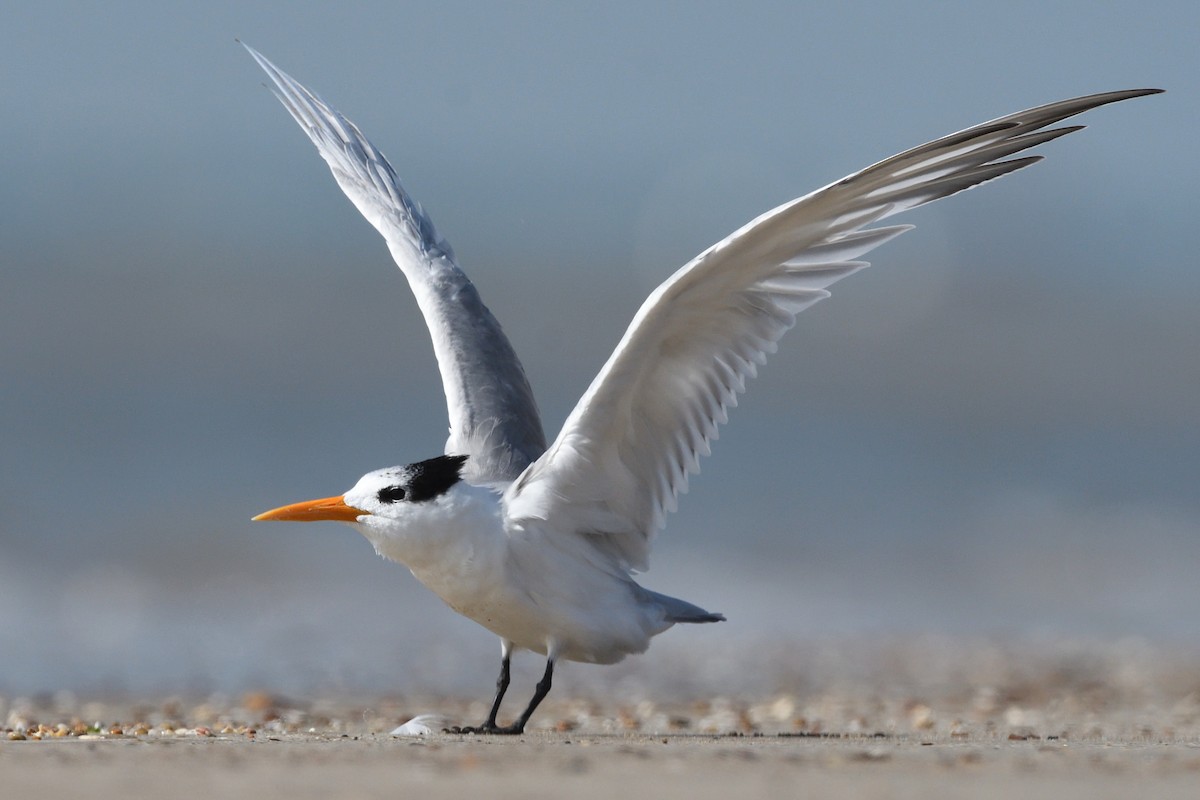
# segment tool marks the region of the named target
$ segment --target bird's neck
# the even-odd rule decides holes
[[[412,505],[401,519],[370,517],[357,526],[379,555],[405,565],[425,583],[423,575],[435,570],[459,569],[496,559],[503,544],[504,536],[500,496],[491,490],[460,482],[434,500]]]

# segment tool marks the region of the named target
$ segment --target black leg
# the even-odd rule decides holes
[[[510,656],[506,653],[502,660],[501,670],[496,685],[496,693],[487,721],[483,727],[494,730],[497,726],[496,720],[502,701],[510,682]]]
[[[537,684],[535,693],[529,704],[516,723],[511,726],[513,733],[522,733],[525,725],[535,710],[551,689],[554,663],[553,658],[548,658],[545,671],[541,681]]]
[[[503,654],[501,668],[496,684],[496,693],[486,722],[479,726],[456,726],[443,730],[447,733],[463,734],[472,733],[497,733],[504,732],[497,724],[496,720],[502,701],[510,682],[510,653],[506,646]]]
[[[478,727],[455,727],[446,729],[444,732],[458,734],[499,734],[514,735],[523,733],[525,725],[538,706],[551,690],[554,663],[553,659],[548,658],[545,672],[541,680],[537,685],[535,693],[528,705],[516,722],[509,726],[503,727],[496,725],[496,718],[502,698],[509,683],[509,659],[507,654],[502,663],[501,673],[497,683],[497,693],[487,722]]]

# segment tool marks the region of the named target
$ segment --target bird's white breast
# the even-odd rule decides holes
[[[361,518],[356,526],[372,544],[379,555],[407,566],[418,579],[454,609],[471,617],[470,610],[489,589],[502,582],[505,540],[499,496],[490,490],[459,483],[433,501],[406,505],[401,516],[394,518],[373,515]]]
[[[569,660],[608,663],[645,649],[651,636],[670,626],[662,621],[661,610],[640,604],[630,577],[597,559],[590,543],[571,531],[557,531],[549,524],[508,529],[499,494],[461,483],[433,501],[409,505],[394,518],[371,515],[361,518],[357,525],[381,556],[408,566],[414,576],[454,609],[519,647],[542,653],[552,650]]]

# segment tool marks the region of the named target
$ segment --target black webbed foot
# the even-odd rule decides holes
[[[508,726],[500,726],[490,723],[485,723],[479,726],[454,726],[443,729],[444,733],[463,735],[469,734],[476,735],[518,735],[524,733],[524,726],[519,726],[515,724]]]

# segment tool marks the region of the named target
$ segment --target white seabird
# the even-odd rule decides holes
[[[616,348],[548,448],[529,382],[505,335],[422,208],[407,195],[390,164],[355,125],[250,47],[246,47],[274,83],[273,91],[316,146],[343,191],[384,239],[414,293],[428,326],[446,394],[450,433],[442,456],[367,473],[344,495],[285,506],[257,516],[255,520],[340,520],[358,528],[380,555],[404,565],[453,609],[483,625],[502,639],[502,666],[489,718],[480,726],[452,730],[479,733],[520,733],[549,688],[558,659],[608,664],[647,649],[651,638],[678,623],[717,622],[724,616],[639,586],[632,573],[647,569],[650,540],[672,510],[746,384],[802,310],[828,296],[828,286],[868,265],[860,257],[913,226],[867,227],[893,214],[940,199],[1031,165],[1040,156],[1008,157],[1082,128],[1048,126],[1099,106],[1161,91],[1149,89],[1110,92],[1061,101],[992,120],[905,151],[765,213],[696,256],[660,285],[643,304]],[[505,728],[496,723],[515,648],[546,655],[545,674],[520,718]]]

